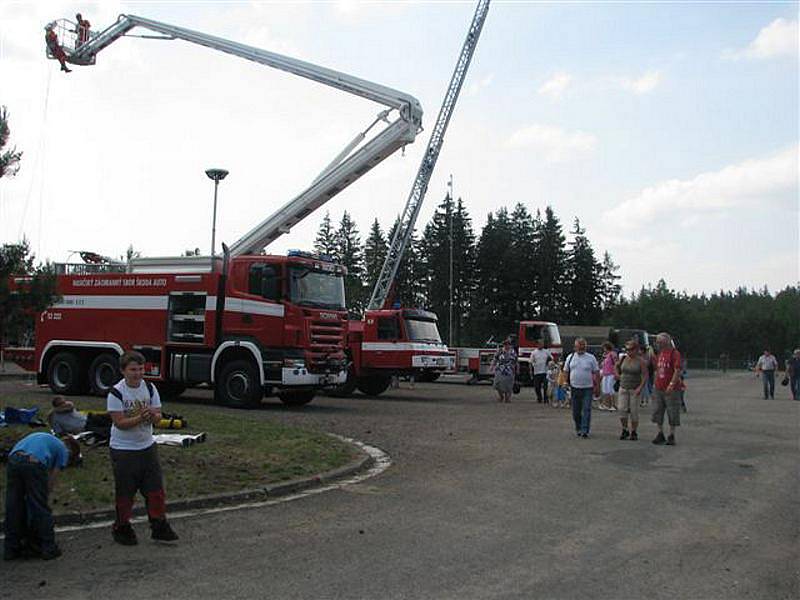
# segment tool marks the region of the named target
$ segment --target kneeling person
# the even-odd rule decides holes
[[[166,521],[166,505],[162,473],[152,429],[152,423],[161,420],[161,404],[157,389],[151,383],[143,380],[145,357],[136,351],[124,353],[120,358],[120,366],[124,379],[111,388],[107,398],[107,408],[113,422],[111,430],[110,451],[115,483],[116,520],[113,526],[113,539],[124,546],[137,544],[136,535],[130,523],[135,496],[138,490],[144,496],[151,527],[151,539],[174,542],[178,537]]]

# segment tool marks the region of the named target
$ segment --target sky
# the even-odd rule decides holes
[[[185,42],[122,38],[98,54],[96,65],[63,73],[44,56],[43,27],[47,22],[81,12],[98,31],[113,23],[119,13],[143,16],[299,58],[407,92],[422,102],[425,129],[403,153],[397,152],[267,248],[270,253],[310,248],[326,210],[336,222],[348,210],[364,235],[375,218],[387,229],[403,209],[474,10],[473,2],[77,2],[0,2],[0,103],[10,112],[11,143],[25,154],[17,177],[0,179],[0,244],[28,238],[38,258],[64,262],[75,249],[119,257],[130,244],[147,256],[177,255],[188,249],[210,250],[213,185],[203,172],[213,166],[231,171],[219,188],[217,239],[230,244],[310,184],[327,163],[384,108],[376,103],[277,70]],[[798,2],[708,3],[559,3],[494,1],[490,11],[416,226],[421,232],[445,194],[450,174],[479,232],[489,212],[521,202],[533,212],[550,204],[568,231],[577,216],[599,255],[607,250],[618,265],[626,293],[665,278],[670,287],[692,293],[766,286],[772,291],[800,282],[798,187]]]

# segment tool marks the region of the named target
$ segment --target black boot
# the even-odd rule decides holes
[[[166,519],[153,519],[151,522],[151,538],[154,540],[164,541],[169,542],[178,540],[178,536],[170,526]]]

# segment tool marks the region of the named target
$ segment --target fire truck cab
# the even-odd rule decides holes
[[[337,391],[337,395],[348,395],[356,389],[367,395],[374,396],[381,394],[390,386],[392,376],[412,376],[419,380],[434,381],[443,371],[452,369],[452,358],[446,346],[442,343],[437,326],[437,318],[434,313],[418,309],[383,309],[367,311],[363,320],[351,320],[348,325],[348,351],[350,359],[347,383]]]
[[[549,352],[553,359],[557,361],[562,351],[561,340],[558,327],[554,322],[536,321],[521,321],[518,330],[518,353],[519,371],[518,378],[524,383],[532,382],[531,361],[531,355],[534,349],[542,348]]]
[[[188,386],[213,385],[217,402],[237,407],[251,407],[259,404],[265,392],[274,391],[283,402],[294,405],[309,403],[318,389],[346,381],[344,345],[346,322],[343,279],[345,268],[316,257],[291,253],[287,256],[245,255],[225,261],[219,257],[192,257],[176,259],[137,259],[126,272],[83,273],[64,264],[56,282],[60,300],[40,315],[35,328],[35,360],[38,382],[49,384],[54,392],[64,394],[96,393],[103,396],[120,378],[118,358],[126,350],[137,350],[146,357],[145,373],[165,395],[178,395]]]

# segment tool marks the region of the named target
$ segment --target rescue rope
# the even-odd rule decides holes
[[[23,231],[35,179],[35,175],[38,170],[43,171],[45,144],[47,129],[47,119],[51,78],[53,69],[47,68],[46,90],[43,109],[42,124],[37,152],[30,181],[20,222],[17,239],[22,239]],[[41,214],[39,229],[41,234]],[[42,191],[40,186],[40,204]]]

